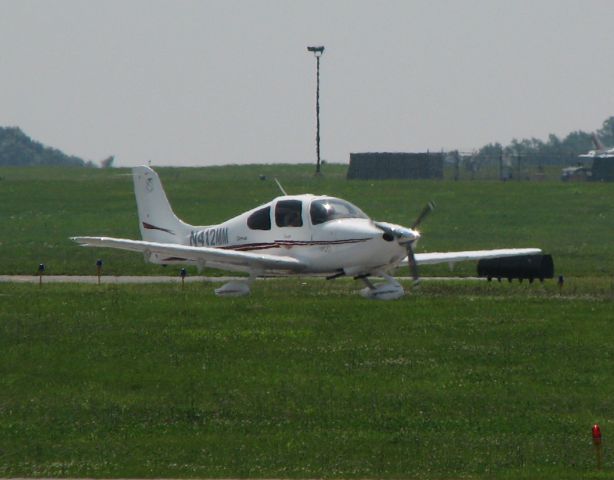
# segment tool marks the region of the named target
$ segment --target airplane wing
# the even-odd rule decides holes
[[[144,253],[148,257],[152,255],[157,255],[163,264],[165,256],[174,261],[190,261],[217,268],[249,272],[255,271],[296,272],[302,271],[305,266],[301,261],[292,257],[239,251],[219,248],[187,246],[183,245],[105,237],[71,237],[72,240],[84,246],[91,247],[107,247]]]
[[[529,255],[533,255],[542,253],[541,249],[535,248],[518,248],[514,249],[506,249],[484,250],[469,251],[449,252],[419,253],[415,254],[416,262],[419,265],[445,263],[452,264],[461,261],[475,260]],[[408,262],[406,257],[403,262]]]
[[[581,154],[577,156],[584,158],[588,158],[592,159],[599,158],[614,158],[614,149],[606,149],[608,150],[591,151],[585,154]]]
[[[599,158],[613,158],[614,156],[614,152],[608,150],[602,153],[598,153],[580,154],[579,157],[584,158],[588,158],[592,159]]]

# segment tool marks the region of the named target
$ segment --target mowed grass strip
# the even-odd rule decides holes
[[[428,201],[435,200],[437,207],[421,226],[423,237],[418,247],[419,252],[471,250],[511,247],[538,247],[553,255],[557,272],[567,276],[597,276],[610,277],[614,275],[614,258],[609,250],[614,234],[614,184],[597,183],[466,181],[349,181],[345,179],[347,166],[326,164],[323,177],[313,177],[313,165],[258,165],[194,168],[157,168],[172,205],[179,217],[189,223],[199,225],[216,224],[273,199],[280,193],[272,178],[277,176],[290,194],[307,193],[334,195],[352,201],[374,219],[410,225]],[[79,235],[98,235],[138,239],[140,237],[130,169],[30,168],[0,168],[0,274],[35,274],[39,263],[45,263],[50,274],[96,274],[96,259],[103,258],[105,274],[178,274],[179,267],[166,268],[145,264],[141,255],[109,249],[88,249],[76,246],[68,237]],[[432,266],[423,268],[424,275],[449,275],[447,266]],[[475,264],[458,264],[454,273],[462,275],[475,275]]]
[[[0,476],[138,477],[405,478],[509,477],[574,478],[593,475],[596,465],[589,432],[593,422],[600,422],[606,440],[605,476],[612,472],[613,463],[608,446],[609,431],[614,429],[614,335],[612,327],[614,288],[608,279],[569,279],[561,294],[554,284],[424,283],[420,291],[395,302],[373,302],[354,295],[360,285],[349,281],[281,280],[256,282],[251,298],[215,298],[210,285],[91,285],[0,285]]]

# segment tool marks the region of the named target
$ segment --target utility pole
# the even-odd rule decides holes
[[[321,164],[320,155],[320,139],[319,98],[319,91],[320,69],[320,58],[324,52],[324,46],[310,46],[306,48],[310,52],[314,53],[316,60],[316,148],[317,158],[316,171],[316,175],[320,175]]]

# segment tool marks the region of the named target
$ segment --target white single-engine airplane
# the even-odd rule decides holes
[[[588,153],[579,155],[579,157],[586,158],[614,158],[614,148],[606,148],[598,138],[594,132],[592,135],[593,144],[595,145],[595,150],[590,150]]]
[[[421,234],[416,229],[434,205],[428,204],[410,228],[384,222],[373,221],[357,207],[347,201],[329,196],[301,195],[284,195],[218,225],[192,226],[178,219],[172,210],[157,174],[149,167],[142,166],[132,169],[142,241],[117,238],[80,236],[71,238],[83,246],[116,248],[144,253],[145,260],[157,264],[195,264],[201,271],[205,266],[220,269],[250,273],[246,281],[233,280],[214,291],[219,296],[248,295],[254,277],[270,275],[325,275],[330,279],[342,276],[351,276],[364,282],[367,286],[360,292],[364,297],[378,299],[396,299],[404,295],[404,289],[389,273],[403,262],[408,262],[415,283],[419,280],[418,264],[450,263],[468,260],[538,254],[542,251],[536,248],[487,250],[440,253],[413,253]],[[383,283],[373,284],[369,279],[373,275],[384,279]]]

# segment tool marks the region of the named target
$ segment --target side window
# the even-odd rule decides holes
[[[250,229],[255,230],[271,230],[270,210],[270,206],[266,207],[258,210],[250,215],[247,220],[247,224]]]
[[[284,200],[276,202],[275,217],[276,225],[280,227],[299,227],[303,225],[302,216],[302,202],[298,200]]]

